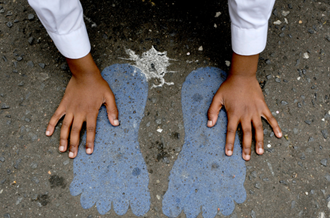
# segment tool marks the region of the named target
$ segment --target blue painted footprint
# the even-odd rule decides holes
[[[238,203],[243,203],[246,198],[246,192],[243,184],[245,180],[246,170],[245,163],[241,156],[241,148],[237,134],[236,136],[234,150],[232,157],[227,157],[224,152],[227,122],[227,117],[225,111],[221,110],[216,126],[212,128],[207,128],[207,111],[214,95],[221,83],[225,80],[226,74],[218,68],[201,68],[189,74],[182,87],[182,107],[185,131],[185,142],[181,151],[170,173],[168,189],[163,199],[163,213],[169,217],[177,217],[183,210],[188,218],[196,218],[202,210],[203,218],[212,218],[216,216],[219,208],[223,215],[230,215],[233,211],[235,207],[234,200]]]
[[[138,134],[140,122],[143,116],[148,93],[148,84],[144,76],[139,69],[127,64],[121,65],[117,64],[106,68],[102,73],[103,78],[107,81],[116,97],[116,102],[120,115],[120,126],[114,127],[110,124],[107,117],[106,108],[102,105],[97,120],[97,127],[95,141],[95,148],[92,155],[85,154],[85,148],[86,132],[79,148],[78,156],[74,159],[73,166],[74,178],[70,186],[70,191],[73,196],[81,194],[81,204],[84,209],[90,208],[95,204],[100,214],[104,214],[111,210],[112,205],[115,212],[119,215],[124,215],[130,206],[133,213],[138,216],[141,216],[148,212],[150,205],[150,194],[148,189],[149,179],[146,165],[140,150],[138,140]]]

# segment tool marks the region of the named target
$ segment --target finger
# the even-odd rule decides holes
[[[84,121],[83,117],[78,115],[79,116],[75,116],[73,122],[71,130],[70,141],[69,157],[71,158],[75,158],[77,154],[78,150],[80,133]]]
[[[264,153],[264,143],[263,141],[264,137],[263,132],[263,128],[262,124],[261,119],[260,117],[254,117],[252,121],[255,130],[255,134],[256,146],[255,144],[256,149],[256,153],[260,155]]]
[[[213,98],[213,99],[208,111],[208,121],[207,125],[208,127],[212,127],[216,124],[218,117],[220,111],[223,105],[222,102],[222,96],[216,94]]]
[[[49,122],[46,130],[46,134],[47,136],[51,136],[54,132],[54,130],[58,122],[65,114],[65,108],[61,106],[61,103],[51,118]]]
[[[275,134],[278,138],[281,138],[282,136],[282,132],[279,126],[277,121],[271,113],[269,109],[267,108],[263,113],[262,117],[266,119],[267,121],[271,126]]]
[[[87,136],[86,137],[86,153],[88,154],[92,154],[94,149],[94,145],[95,135],[96,126],[97,114],[92,114],[94,115],[89,115],[87,116],[86,127]]]
[[[110,122],[113,126],[118,126],[119,124],[118,116],[118,112],[115,100],[115,97],[112,92],[105,96],[105,105],[107,110],[108,118]]]
[[[68,143],[68,139],[73,119],[73,115],[71,114],[67,114],[64,119],[62,124],[60,136],[60,144],[59,148],[60,152],[65,152],[67,149]]]
[[[237,127],[239,122],[237,118],[235,117],[231,117],[229,114],[228,116],[228,122],[227,129],[226,140],[225,151],[226,155],[231,156],[233,153],[234,146],[236,133]]]
[[[251,149],[252,137],[252,133],[251,120],[250,119],[246,119],[241,122],[242,126],[243,134],[243,153],[242,155],[244,160],[246,160],[246,161],[250,160],[251,154]]]

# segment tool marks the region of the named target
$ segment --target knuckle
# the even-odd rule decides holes
[[[252,133],[252,132],[251,128],[244,128],[243,130],[243,134],[246,136],[250,136]]]
[[[88,126],[86,131],[89,133],[94,133],[95,131],[95,127],[93,126],[89,126],[89,128]]]
[[[92,141],[88,141],[87,143],[86,141],[86,148],[92,148],[94,145]]]
[[[48,126],[49,127],[53,128],[54,126],[55,128],[55,123],[54,125],[55,121],[53,122],[54,121],[49,121]]]
[[[63,113],[58,110],[57,109],[54,113],[52,118],[57,118],[61,117],[62,114]]]
[[[62,128],[69,128],[71,124],[69,121],[64,121],[62,124]]]
[[[118,112],[118,111],[116,107],[111,107],[107,109],[108,114],[117,114]]]
[[[77,147],[78,147],[78,143],[74,143],[76,142],[72,143],[74,142],[70,143],[70,146],[69,151],[73,152],[76,151]]]
[[[227,128],[227,133],[234,134],[236,133],[236,128],[230,127]]]
[[[261,123],[259,123],[255,125],[255,129],[258,131],[262,131],[263,129],[263,127]]]
[[[259,147],[264,147],[264,143],[263,140],[259,140],[256,142],[256,146]]]
[[[251,146],[252,145],[248,144],[244,146],[244,153],[245,153],[249,154],[251,151]]]
[[[71,130],[72,133],[79,133],[80,132],[80,128],[76,126],[73,126]]]

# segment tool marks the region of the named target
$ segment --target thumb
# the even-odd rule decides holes
[[[107,110],[108,118],[110,122],[113,126],[118,126],[119,124],[118,116],[118,112],[115,100],[115,97],[113,93],[110,93],[105,96],[105,100],[104,105],[105,105]]]
[[[213,98],[213,99],[208,111],[208,120],[207,125],[208,127],[212,127],[216,124],[218,117],[220,111],[223,105],[222,102],[223,102],[221,94],[219,94],[217,93]]]

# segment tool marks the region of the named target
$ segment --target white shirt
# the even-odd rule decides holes
[[[83,10],[79,0],[28,0],[30,5],[36,12],[39,18],[58,49],[62,54],[64,56],[71,59],[77,59],[86,56],[90,51],[91,47],[83,17]],[[258,54],[264,50],[267,40],[268,20],[275,2],[275,0],[228,0],[231,23],[232,48],[235,53],[242,55],[251,55]]]

